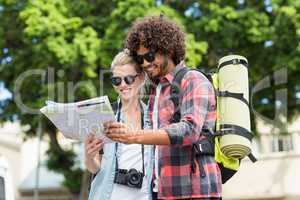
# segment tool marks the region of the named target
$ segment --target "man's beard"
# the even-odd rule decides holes
[[[159,73],[153,76],[151,73],[147,73],[149,78],[151,78],[149,79],[155,82],[160,78],[166,75],[168,71],[168,60],[166,56],[164,56],[163,59],[163,63],[160,65],[156,65],[155,69],[156,68],[159,67]]]

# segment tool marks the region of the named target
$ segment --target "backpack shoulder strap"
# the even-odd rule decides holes
[[[174,79],[171,86],[171,99],[174,105],[175,111],[171,119],[171,123],[175,123],[180,121],[181,117],[181,115],[179,105],[181,104],[182,96],[182,91],[180,85],[181,85],[181,81],[186,74],[189,70],[188,68],[182,68],[175,74]],[[198,142],[193,144],[192,151],[191,169],[193,173],[195,173],[196,167],[195,158],[201,156],[207,155],[214,156],[214,137],[209,137],[213,135],[209,131],[207,134],[208,137]],[[197,71],[201,73],[205,76],[206,76],[209,81],[212,82],[211,76],[207,75],[199,70],[195,69]],[[206,176],[203,172],[204,170],[202,165],[199,166],[202,168],[201,172],[201,176]],[[202,129],[203,133],[210,130]]]
[[[187,67],[184,67],[178,71],[174,76],[174,78],[171,85],[170,97],[174,105],[175,111],[175,112],[171,119],[171,123],[174,123],[179,122],[181,117],[179,105],[180,105],[182,97],[182,91],[180,87],[181,83],[181,81],[185,75],[189,70]]]
[[[212,79],[211,75],[203,73],[203,72],[198,69],[190,69],[186,67],[185,67],[181,69],[175,74],[173,81],[171,85],[171,90],[170,94],[172,102],[173,102],[175,110],[175,112],[172,118],[171,119],[171,123],[174,123],[179,122],[181,117],[179,105],[181,104],[182,96],[183,95],[182,92],[180,85],[181,85],[181,81],[188,71],[193,70],[200,72],[202,74],[212,83]]]

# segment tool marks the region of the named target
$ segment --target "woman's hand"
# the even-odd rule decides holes
[[[95,158],[95,157],[103,147],[103,141],[101,139],[97,138],[92,134],[91,134],[87,136],[85,140],[85,155],[87,159],[91,160]]]
[[[95,173],[99,170],[100,166],[100,157],[99,152],[103,147],[103,142],[101,139],[97,138],[92,134],[91,134],[87,136],[84,142],[85,146],[85,163],[87,168],[91,173]]]

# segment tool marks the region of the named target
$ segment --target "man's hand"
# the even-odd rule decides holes
[[[136,143],[135,142],[136,134],[133,133],[133,132],[126,124],[118,122],[107,122],[105,123],[104,124],[104,132],[108,138],[117,142],[128,144]]]

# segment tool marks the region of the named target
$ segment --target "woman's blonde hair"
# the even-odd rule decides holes
[[[140,67],[138,65],[130,55],[130,51],[128,49],[124,49],[124,50],[118,53],[114,58],[111,64],[111,72],[116,66],[120,66],[128,64],[131,64],[135,67],[135,71],[136,69],[137,73],[141,73],[142,71]]]

